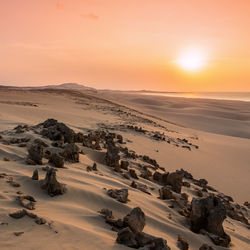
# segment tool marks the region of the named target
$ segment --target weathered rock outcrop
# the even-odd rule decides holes
[[[191,205],[191,213],[190,217],[191,225],[191,230],[198,234],[201,229],[205,229],[209,233],[209,237],[213,240],[214,243],[226,247],[228,246],[231,240],[229,236],[224,231],[222,223],[226,217],[226,209],[220,199],[214,196],[210,196],[206,198],[193,198]]]
[[[119,151],[120,151],[118,147],[116,147],[114,143],[110,142],[109,142],[107,146],[107,152],[105,158],[106,164],[111,167],[116,168],[120,168],[119,162],[120,158]]]
[[[39,178],[38,170],[36,168],[33,172],[32,179],[34,180],[38,180]]]
[[[31,144],[28,150],[28,159],[30,159],[33,163],[34,161],[34,164],[42,165],[43,151],[43,146],[42,146],[39,144]]]
[[[72,143],[71,143],[69,144],[68,144],[64,146],[64,151],[63,149],[62,155],[66,161],[68,161],[74,163],[79,162],[79,148],[76,144]]]
[[[45,179],[41,181],[41,188],[47,191],[50,196],[61,195],[65,193],[66,191],[66,185],[64,184],[59,183],[56,178],[56,172],[54,168],[50,168],[49,170],[48,168]]]
[[[181,193],[182,184],[183,174],[181,173],[175,172],[167,174],[166,183],[164,183],[164,184],[172,186],[172,190],[176,192],[177,193]]]
[[[170,187],[168,186],[164,186],[166,187],[161,187],[163,188],[159,189],[159,193],[160,199],[166,200],[171,199],[175,198],[174,197]]]

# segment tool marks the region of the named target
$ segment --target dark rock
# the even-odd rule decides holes
[[[26,210],[24,209],[20,210],[19,210],[13,213],[10,213],[9,216],[16,219],[19,219],[25,216],[26,214]]]
[[[43,151],[43,146],[42,146],[38,144],[32,144],[28,150],[28,158],[32,160],[35,164],[42,165]]]
[[[65,184],[62,184],[57,181],[56,176],[56,172],[54,168],[51,168],[47,171],[45,179],[42,181],[41,182],[41,188],[47,191],[50,196],[61,195],[65,193],[66,191],[66,189]]]
[[[162,174],[160,172],[156,171],[155,171],[153,175],[153,179],[158,182],[161,183],[162,181]]]
[[[60,155],[56,153],[53,153],[49,158],[49,163],[53,164],[55,166],[53,167],[59,168],[63,168],[64,166],[64,157],[63,157]]]
[[[128,170],[129,162],[124,160],[121,160],[121,165],[120,163],[121,169]]]
[[[43,218],[39,217],[37,219],[36,217],[35,223],[39,225],[46,224],[47,221]]]
[[[202,229],[204,229],[211,233],[224,239],[225,241],[223,244],[223,246],[227,245],[228,246],[231,240],[229,236],[224,231],[222,223],[226,217],[226,209],[220,199],[214,196],[210,196],[206,198],[193,198],[191,205],[191,213],[190,217],[191,225],[191,230],[196,233],[197,233]],[[214,240],[219,243],[221,242],[219,241]]]
[[[97,171],[97,165],[94,161],[92,168],[93,171]]]
[[[164,186],[166,187],[161,187],[163,188],[159,189],[159,193],[160,199],[166,200],[171,199],[175,198],[174,197],[172,192],[169,186]]]
[[[177,193],[181,193],[181,189],[182,185],[183,174],[181,173],[173,172],[175,173],[169,173],[167,176],[166,185],[168,185],[172,186],[173,191],[175,191]]]
[[[79,162],[79,148],[76,144],[72,143],[71,144],[67,144],[64,148],[64,149],[62,153],[62,155],[66,161],[73,162],[71,163]]]
[[[117,243],[125,245],[132,248],[138,248],[138,244],[136,240],[135,235],[130,229],[130,228],[127,227],[123,229],[118,232],[117,239],[116,238]]]
[[[116,168],[120,167],[119,162],[120,159],[119,152],[120,151],[118,147],[116,147],[114,143],[109,142],[108,144],[107,151],[105,158],[106,164],[111,167]]]
[[[25,233],[23,232],[14,232],[15,237],[16,236],[19,236]]]
[[[129,214],[124,217],[123,222],[124,220],[124,225],[129,227],[134,233],[142,232],[142,231],[144,227],[146,222],[145,221],[145,215],[143,211],[138,207],[137,207],[133,209],[132,210]]]
[[[213,250],[215,249],[210,246],[206,244],[204,244],[198,249],[201,250]]]
[[[126,189],[109,189],[107,192],[108,195],[113,198],[122,203],[127,203],[128,201],[128,190]]]
[[[137,175],[135,170],[133,169],[129,169],[129,173],[131,177],[135,179],[139,179]]]
[[[36,209],[35,208],[35,204],[36,200],[31,196],[26,195],[22,196],[18,196],[17,199],[19,201],[20,205],[27,209],[32,210]]]
[[[37,126],[43,126],[42,135],[54,141],[59,141],[63,140],[66,143],[74,143],[75,137],[75,132],[63,123],[59,123],[57,120],[53,119],[49,119]]]
[[[42,146],[43,147],[48,147],[48,144],[47,144],[42,140],[38,138],[34,140],[34,143]]]
[[[33,172],[32,179],[34,180],[38,180],[39,178],[38,170],[36,168]]]
[[[181,249],[184,250],[188,250],[189,249],[189,245],[186,239],[182,237],[179,235],[178,236],[178,242],[179,244]]]

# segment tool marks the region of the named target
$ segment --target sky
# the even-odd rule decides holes
[[[0,85],[33,86],[74,82],[101,89],[138,90],[143,89],[161,91],[250,91],[250,0],[244,0],[74,0],[0,0]],[[195,71],[191,67],[195,62]]]

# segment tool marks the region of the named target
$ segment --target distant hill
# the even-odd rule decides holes
[[[9,88],[16,89],[14,88],[23,89],[68,89],[79,90],[92,91],[96,92],[98,91],[94,88],[88,87],[87,86],[76,83],[62,83],[64,84],[55,85],[51,85],[41,86],[33,87],[27,86],[29,87],[24,87],[12,86],[0,85],[0,88]]]

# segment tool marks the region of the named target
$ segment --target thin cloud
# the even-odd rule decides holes
[[[79,15],[83,18],[86,18],[96,20],[100,19],[99,18],[99,16],[95,14],[91,13],[87,13],[89,14],[81,14]]]

